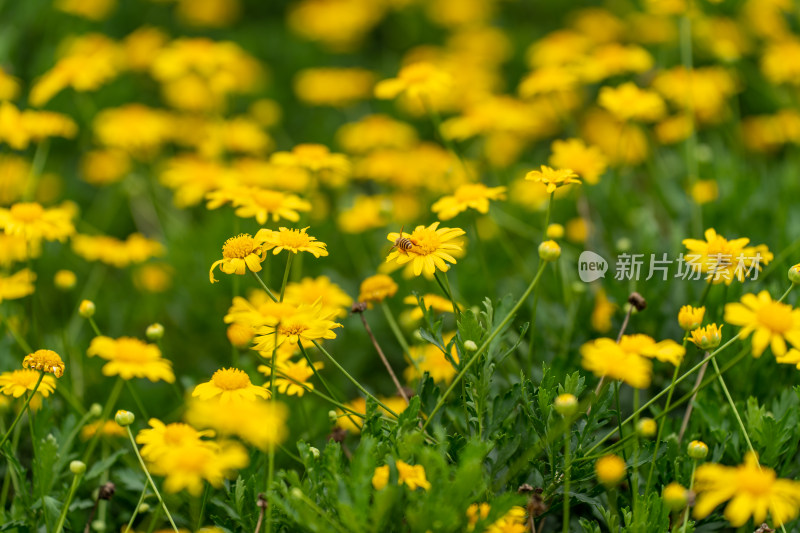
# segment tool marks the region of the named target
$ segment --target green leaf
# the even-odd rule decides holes
[[[128,453],[127,448],[121,448],[116,450],[106,458],[95,463],[89,469],[85,477],[86,482],[87,481],[91,480],[103,473],[109,470],[119,457]]]

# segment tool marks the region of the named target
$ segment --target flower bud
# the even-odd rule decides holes
[[[548,240],[543,242],[539,245],[538,252],[540,258],[544,261],[551,262],[556,260],[560,257],[561,253],[561,249],[557,242],[552,240]]]
[[[102,532],[106,530],[106,525],[104,521],[99,519],[94,521],[93,521],[91,525],[91,529],[95,531]]]
[[[290,495],[294,498],[298,499],[302,499],[303,498],[303,494],[302,490],[297,487],[293,487],[290,491]]]
[[[80,475],[86,472],[86,464],[79,460],[71,461],[69,467],[71,472],[76,475]]]
[[[477,344],[473,341],[472,340],[468,340],[464,342],[464,348],[469,351],[471,352],[475,352],[478,348]]]
[[[565,231],[564,227],[560,224],[555,223],[549,225],[546,230],[546,237],[549,239],[560,239],[564,237]]]
[[[164,335],[164,327],[159,323],[155,323],[150,325],[146,329],[146,338],[151,341],[156,341],[161,339]]]
[[[143,514],[147,513],[150,509],[150,505],[148,503],[144,502],[143,503],[139,505],[138,510],[139,514]]]
[[[678,483],[673,482],[664,487],[662,494],[662,497],[665,504],[672,512],[677,512],[686,507],[688,501],[687,494],[688,490]]]
[[[637,434],[642,438],[650,439],[656,437],[657,428],[657,424],[654,419],[650,418],[642,418],[638,423],[636,427]]]
[[[312,456],[316,459],[320,457],[320,450],[317,448],[312,446],[312,447],[309,448],[309,450]]]
[[[702,323],[705,312],[705,307],[694,308],[694,307],[688,305],[681,307],[681,308],[678,314],[678,322],[681,328],[685,331],[691,331],[698,328]]]
[[[115,415],[115,420],[117,424],[124,427],[132,424],[135,420],[135,416],[132,412],[123,410],[118,410]]]
[[[696,329],[691,332],[690,340],[700,348],[707,351],[717,348],[721,342],[721,330],[722,326],[718,327],[715,323],[708,326]]]
[[[617,455],[610,454],[600,458],[595,464],[595,471],[599,481],[609,488],[613,488],[625,477],[626,467],[625,461]]]
[[[693,440],[695,441],[691,441],[687,447],[687,453],[689,457],[696,460],[700,460],[705,459],[708,453],[708,446],[701,441]]]
[[[101,415],[102,413],[102,406],[98,403],[94,403],[89,407],[89,412],[92,417],[97,417]]]
[[[788,273],[788,277],[791,282],[796,285],[800,284],[800,264],[797,264],[790,268]]]
[[[79,312],[80,316],[87,319],[91,317],[95,314],[96,309],[95,305],[92,301],[88,300],[82,300],[79,306]]]
[[[55,273],[54,279],[54,284],[57,289],[64,291],[68,291],[74,288],[76,284],[77,280],[75,273],[69,270],[60,270]]]
[[[328,416],[330,423],[334,424],[336,423],[338,419],[338,415],[336,411],[334,410],[329,410],[328,412]]]
[[[577,398],[571,394],[565,393],[557,396],[554,402],[554,408],[560,415],[565,417],[573,415],[576,411],[578,406]]]

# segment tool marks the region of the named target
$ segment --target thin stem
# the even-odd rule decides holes
[[[141,506],[145,498],[147,490],[147,486],[145,485],[139,499],[137,504],[133,512],[125,530],[124,529],[125,533],[131,532],[133,531],[132,527],[135,520],[138,515]]]
[[[697,460],[693,460],[692,465],[692,469],[689,487],[689,492],[691,492],[693,488],[694,478],[697,464]],[[689,513],[689,509],[687,506],[684,516],[683,524],[681,532],[685,533],[687,528]]]
[[[362,393],[374,401],[391,415],[397,418],[398,414],[369,392],[338,363],[335,358],[316,341],[312,339],[312,343],[348,378]]]
[[[444,281],[440,278],[438,270],[434,274],[435,279],[439,285],[445,295],[451,302],[453,309],[454,314],[457,320],[460,319],[460,310],[457,303],[456,303],[449,284],[446,274],[443,274],[442,279],[443,277]]]
[[[129,425],[126,428],[128,436],[138,460],[141,467],[146,475],[147,479],[150,484],[166,515],[172,527],[176,533],[178,533],[178,529],[167,507],[142,458]]]
[[[552,209],[552,205],[555,191],[550,193],[550,194],[547,206],[544,225],[543,236],[546,236],[548,226],[550,221]]]
[[[633,477],[631,486],[632,490],[633,508],[633,515],[634,531],[637,530],[636,526],[641,517],[639,506],[639,476],[638,467],[639,447],[638,422],[638,409],[640,402],[639,397],[640,393],[638,388],[633,388],[633,395],[634,421],[633,454],[632,458],[633,466]]]
[[[42,381],[44,377],[44,372],[40,371],[39,377],[34,387],[27,397],[21,409],[1,440],[0,441],[0,453],[2,453],[3,446],[12,433],[15,427],[27,409],[31,401]]]
[[[125,383],[126,387],[130,393],[139,410],[144,418],[149,420],[149,416],[147,411],[142,402],[138,394],[133,386],[130,381],[126,380]]]
[[[737,409],[730,394],[723,378],[721,375],[718,365],[715,359],[711,359],[711,361],[717,374],[718,380],[723,390],[728,402],[732,409],[750,451],[755,454],[755,451],[751,442],[749,436]]]
[[[62,530],[65,523],[69,507],[75,494],[83,474],[76,474],[73,479],[68,495],[61,512],[55,529],[55,533],[60,533]]]
[[[434,408],[428,416],[423,428],[424,431],[434,418],[435,414],[442,408],[449,395],[450,395],[469,369],[488,348],[490,344],[498,334],[502,331],[533,291],[541,278],[547,263],[542,260],[536,275],[522,296],[497,327],[492,331],[488,337],[475,353],[471,357],[455,377],[448,388],[440,398]]]
[[[396,387],[399,394],[407,404],[409,404],[409,400],[389,362],[382,350],[370,327],[367,322],[363,312],[358,313],[365,328],[380,358]]]
[[[256,272],[250,271],[253,276],[258,282],[265,291],[270,298],[275,302],[279,301],[278,300],[273,293]]]
[[[706,362],[700,370],[695,385],[695,391],[692,395],[687,405],[679,432],[678,439],[678,443],[680,444],[688,426],[693,409],[693,404],[697,396],[698,391],[697,389],[703,379],[708,363]]]
[[[102,336],[102,334],[96,322],[93,317],[88,317],[87,319],[94,332],[96,336]]]
[[[280,291],[279,301],[283,303],[285,291],[287,285],[290,272],[293,260],[295,253],[288,253],[287,258],[286,265]]]
[[[390,328],[395,336],[398,342],[404,351],[404,355],[420,374],[417,361],[410,356],[410,348],[388,305],[385,301],[381,301],[380,305],[388,323]]]
[[[266,487],[265,493],[266,503],[266,531],[271,533],[272,527],[272,505],[270,505],[270,494],[273,481],[274,471],[274,446],[269,446],[268,453]],[[276,370],[276,361],[278,345],[277,338],[278,327],[275,327],[275,341],[272,355],[271,366],[270,393],[270,400],[274,402],[276,384],[274,379]],[[287,276],[290,269],[290,261],[287,259],[287,266],[281,291],[281,301],[283,296],[283,292],[285,288]],[[316,373],[315,367],[305,351],[301,345],[301,349],[313,371]],[[264,508],[262,508],[262,516],[263,517]],[[259,532],[258,526],[255,533]]]
[[[103,423],[109,419],[110,414],[116,403],[123,387],[124,380],[119,376],[107,400],[99,419]],[[101,433],[99,428],[92,437],[82,458],[83,462],[88,464],[92,454],[99,440]]]
[[[5,322],[6,326],[14,339],[17,343],[23,350],[26,354],[33,352],[32,348],[25,340],[16,330],[11,324],[7,318],[0,316],[0,322]]]
[[[570,511],[569,498],[571,466],[570,461],[570,447],[571,433],[569,425],[565,431],[564,454],[564,485],[563,489],[564,493],[563,510],[563,533],[569,533],[569,525]]]

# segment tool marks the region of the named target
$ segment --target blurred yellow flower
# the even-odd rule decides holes
[[[23,369],[4,372],[0,375],[0,393],[15,398],[19,398],[30,391],[32,391],[39,379],[40,373],[38,370],[30,369]],[[56,389],[56,380],[53,376],[45,375],[40,383],[36,393],[30,404],[31,408],[37,409],[41,406],[42,398],[46,398]]]
[[[106,19],[111,12],[116,8],[117,0],[56,0],[54,7],[59,10],[64,12],[91,20],[98,21]]]
[[[599,147],[607,158],[610,165],[635,165],[644,161],[649,156],[649,145],[648,140],[643,130],[638,124],[621,122],[608,112],[598,108],[593,108],[585,113],[581,127],[581,133],[586,142]]]
[[[452,363],[438,347],[432,344],[427,344],[419,346],[411,346],[409,356],[417,365],[411,365],[406,368],[404,372],[404,377],[408,383],[422,377],[423,373],[428,373],[431,379],[436,383],[442,383],[447,384],[451,383],[458,371],[456,367],[459,361],[456,349],[454,344],[450,353]],[[445,342],[449,342],[453,335],[445,336]]]
[[[580,350],[582,357],[582,366],[598,377],[607,377],[621,380],[633,387],[641,389],[648,387],[650,383],[652,364],[648,359],[633,352],[623,350],[620,345],[612,339],[606,338],[601,338],[585,343]]]
[[[20,83],[18,79],[8,73],[0,66],[0,101],[9,100],[15,100],[18,96],[20,92]]]
[[[7,276],[0,274],[0,301],[19,299],[34,293],[35,291],[34,283],[36,279],[36,274],[27,268],[19,271],[11,275]]]
[[[376,302],[380,302],[395,295],[398,289],[397,285],[391,277],[385,274],[377,274],[364,279],[360,285],[358,301],[370,304]]]
[[[259,242],[263,243],[263,250],[266,251],[272,250],[274,256],[284,250],[296,254],[299,252],[307,252],[313,255],[317,258],[328,255],[325,243],[319,241],[314,237],[306,233],[308,226],[299,230],[280,227],[278,231],[262,229],[257,232],[255,239]]]
[[[772,300],[768,291],[761,291],[758,295],[752,294],[743,294],[740,303],[730,303],[725,305],[724,321],[730,324],[743,327],[739,333],[740,338],[745,339],[753,332],[752,351],[754,357],[760,357],[769,345],[776,357],[784,356],[787,351],[786,341],[788,340],[795,348],[800,348],[800,309],[794,309],[791,305]]]
[[[322,313],[341,318],[346,317],[350,310],[353,300],[340,286],[332,282],[328,276],[320,276],[315,278],[306,277],[297,282],[289,282],[286,287],[284,301],[297,305],[305,304],[312,305],[319,302],[322,308]]]
[[[372,485],[374,489],[379,491],[383,489],[388,484],[390,472],[389,465],[385,465],[376,467],[372,479]]]
[[[564,140],[555,140],[551,146],[551,155],[548,162],[556,168],[567,168],[571,169],[589,184],[596,184],[606,169],[607,165],[606,157],[598,147],[587,145],[582,139],[573,138]]]
[[[612,325],[611,320],[618,306],[608,299],[606,291],[602,288],[597,291],[595,298],[595,302],[591,316],[590,321],[592,329],[600,333],[606,333],[610,330]]]
[[[297,361],[288,360],[275,362],[275,375],[274,380],[275,386],[279,393],[291,396],[303,396],[306,391],[314,389],[314,385],[308,381],[315,373],[314,369],[321,370],[324,366],[322,362],[315,362],[313,369],[304,358]],[[257,370],[269,378],[272,374],[272,369],[271,365],[258,365]],[[269,381],[263,385],[266,389],[271,386]]]
[[[370,98],[375,79],[374,74],[368,70],[359,68],[315,68],[302,70],[297,74],[294,80],[294,90],[299,100],[309,105],[339,107],[347,107],[359,101]]]
[[[422,100],[423,105],[428,106],[431,98],[451,89],[453,81],[450,75],[433,64],[426,62],[419,62],[407,65],[401,68],[397,78],[392,78],[381,81],[375,87],[375,96],[379,99],[393,99],[402,94],[406,95],[410,98]]]
[[[146,26],[142,26],[126,36],[121,43],[125,60],[125,65],[127,69],[137,72],[145,72],[149,70],[155,57],[169,40],[169,36],[163,31],[157,28]]]
[[[240,400],[227,404],[196,400],[190,401],[185,416],[186,420],[196,427],[214,429],[220,436],[236,436],[264,451],[283,442],[288,437],[288,429],[286,425],[289,415],[287,407],[282,403],[260,399],[253,401],[246,401]]]
[[[112,149],[105,150],[101,149],[86,152],[83,156],[81,162],[81,177],[90,184],[101,186],[108,185],[117,182],[126,176],[131,171],[131,164],[130,159],[124,151]]]
[[[386,8],[384,2],[375,2],[371,0],[302,0],[292,4],[288,12],[288,25],[291,30],[306,39],[319,42],[325,45],[333,51],[340,52],[351,51],[363,38],[382,18]]]
[[[490,200],[500,200],[505,199],[506,187],[487,187],[481,183],[460,185],[455,191],[452,196],[444,196],[434,203],[431,209],[441,221],[452,219],[458,214],[471,208],[483,214],[488,213]]]
[[[246,372],[235,368],[224,368],[216,371],[210,381],[196,385],[192,393],[192,397],[196,397],[202,400],[214,400],[224,404],[234,402],[238,400],[254,400],[258,397],[265,399],[269,398],[269,391],[262,387],[252,384]]]
[[[698,180],[691,186],[690,193],[693,199],[696,203],[701,205],[715,201],[718,198],[719,194],[718,184],[716,180]]]
[[[155,344],[148,344],[138,339],[129,337],[122,337],[115,339],[104,336],[98,336],[92,340],[87,351],[88,356],[98,356],[108,361],[102,368],[103,375],[108,376],[118,375],[125,380],[129,380],[133,378],[146,378],[153,382],[162,380],[171,383],[175,380],[170,361],[162,357],[161,350]]]
[[[577,175],[573,170],[568,168],[559,169],[555,169],[541,164],[541,169],[530,171],[526,174],[525,179],[539,183],[545,184],[548,193],[552,193],[560,186],[571,184],[580,184],[581,182]]]
[[[618,484],[625,477],[626,467],[625,461],[617,455],[610,454],[602,457],[595,462],[595,472],[599,481],[608,487],[612,488]]]
[[[93,128],[98,141],[102,145],[109,148],[117,148],[135,157],[142,159],[148,159],[154,156],[163,145],[171,139],[173,132],[173,117],[166,111],[150,108],[138,103],[130,103],[117,108],[108,108],[101,111],[96,115],[93,121]]]
[[[354,198],[352,206],[347,209],[340,210],[337,219],[337,225],[343,232],[353,234],[362,233],[371,229],[381,228],[387,224],[386,215],[391,207],[391,200],[384,196],[368,196],[360,195]]]
[[[127,434],[124,428],[118,424],[113,420],[99,420],[86,424],[81,430],[81,439],[85,441],[91,439],[99,430],[101,437],[116,437],[125,438]]]
[[[37,241],[43,239],[49,241],[58,240],[63,242],[76,231],[72,223],[73,211],[66,206],[62,207],[45,208],[34,202],[14,203],[9,209],[0,208],[0,226],[6,234],[23,236],[27,241]]]
[[[164,246],[159,242],[145,237],[137,232],[129,236],[124,241],[108,236],[75,235],[72,239],[72,247],[76,254],[88,261],[98,261],[119,268],[123,268],[131,264],[142,263],[152,258],[164,255],[165,251]]]
[[[363,154],[379,148],[407,149],[417,143],[418,139],[417,132],[411,125],[397,120],[389,116],[380,114],[366,116],[357,121],[346,123],[337,130],[336,137],[339,145],[347,152],[353,154]]]
[[[656,121],[666,114],[666,107],[664,101],[657,93],[639,88],[632,81],[615,88],[606,86],[601,88],[598,99],[599,105],[609,111],[619,120],[625,122],[631,120],[650,122]]]
[[[700,273],[708,274],[705,278],[709,283],[718,284],[723,282],[728,286],[735,280],[742,282],[749,278],[755,278],[764,266],[770,263],[774,256],[765,245],[747,246],[750,240],[746,238],[735,239],[730,241],[718,234],[712,227],[705,231],[705,241],[694,239],[686,239],[682,241],[688,252],[684,254],[685,268],[690,269],[698,279]]]
[[[662,362],[666,362],[679,366],[685,354],[685,348],[671,339],[657,342],[652,338],[643,334],[632,334],[630,335],[625,335],[620,339],[619,346],[623,351],[645,357],[657,359]]]
[[[216,28],[227,27],[236,21],[239,17],[242,11],[241,0],[177,0],[176,13],[177,17],[182,21],[191,26],[207,28]]]
[[[445,298],[436,294],[428,293],[420,295],[426,308],[432,309],[433,311],[441,313],[453,313],[453,304],[449,298]],[[410,295],[403,298],[403,303],[413,307],[404,313],[409,321],[414,321],[419,320],[424,316],[421,308],[415,295]],[[463,306],[458,304],[459,308],[463,310]]]
[[[396,460],[396,466],[398,473],[398,485],[404,484],[412,491],[418,488],[422,488],[426,490],[430,489],[431,485],[426,478],[426,474],[423,465],[411,465],[401,460]]]

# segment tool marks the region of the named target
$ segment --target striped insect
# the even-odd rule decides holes
[[[418,245],[417,241],[409,236],[410,237],[404,237],[403,234],[404,226],[403,226],[398,236],[395,240],[390,250],[397,248],[402,253],[407,254],[413,247]]]

